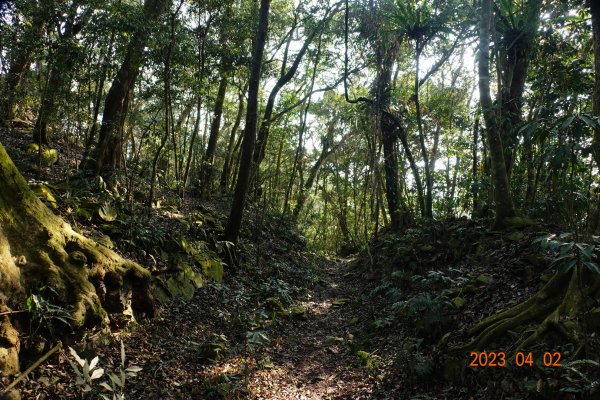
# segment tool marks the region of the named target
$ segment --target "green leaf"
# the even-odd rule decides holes
[[[600,267],[595,262],[589,261],[584,261],[583,264],[592,272],[597,275],[600,275]]]
[[[593,258],[592,248],[584,244],[577,243],[576,245],[577,247],[585,257],[589,259]]]
[[[594,120],[587,116],[583,114],[582,114],[578,117],[587,124],[590,128],[594,129],[598,127],[598,123]]]
[[[564,275],[569,272],[572,268],[577,262],[577,260],[575,259],[573,259],[568,262],[562,265],[560,269],[559,268],[559,273],[562,275]]]
[[[126,369],[126,372],[139,373],[144,368],[137,366],[131,366]]]
[[[575,116],[574,115],[572,116],[567,117],[561,125],[560,129],[561,131],[566,129],[572,122],[574,120]]]
[[[102,368],[98,368],[93,371],[90,377],[90,381],[101,378],[104,374],[104,369]]]
[[[70,353],[75,360],[76,360],[79,365],[83,367],[85,360],[82,359],[72,347],[69,347],[69,349]]]
[[[117,216],[117,212],[115,208],[107,204],[101,206],[98,210],[98,215],[103,221],[108,222],[112,222],[116,220]]]
[[[264,332],[260,331],[250,331],[246,333],[247,342],[253,344],[262,345],[266,344],[270,342],[270,339],[266,336]]]

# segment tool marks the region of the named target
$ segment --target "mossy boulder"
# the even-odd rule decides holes
[[[42,145],[41,152],[38,143],[29,143],[26,148],[27,153],[34,155],[43,167],[48,167],[53,165],[57,163],[59,159],[59,155],[57,150]]]

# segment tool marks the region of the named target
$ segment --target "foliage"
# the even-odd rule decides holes
[[[406,338],[400,347],[396,357],[396,367],[407,375],[412,376],[418,380],[426,377],[431,374],[434,368],[434,363],[423,354],[422,344],[424,340],[413,338]]]
[[[30,317],[31,335],[35,335],[40,329],[47,329],[52,338],[55,338],[57,334],[66,328],[70,330],[73,318],[71,314],[71,310],[53,302],[58,300],[56,291],[50,287],[42,287],[37,294],[31,294],[27,297],[25,305],[25,310],[29,313]]]
[[[593,237],[594,244],[588,244],[574,241],[566,242],[564,241],[574,236],[570,233],[565,233],[558,235],[554,234],[550,234],[536,238],[533,243],[540,243],[542,249],[552,252],[555,255],[554,264],[558,266],[559,273],[564,274],[568,273],[574,266],[583,266],[596,275],[600,275],[600,268],[596,262],[597,256],[596,252],[598,244],[600,244],[600,238]]]
[[[99,357],[97,356],[90,361],[80,357],[74,349],[70,347],[69,351],[76,363],[67,358],[76,376],[75,385],[80,387],[83,393],[91,396],[94,392],[93,384],[105,375],[105,369],[99,367]],[[127,378],[134,378],[143,368],[136,366],[125,367],[126,357],[124,344],[121,340],[120,363],[119,369],[117,373],[107,372],[106,375],[110,380],[99,383],[98,386],[112,394],[99,394],[100,398],[107,400],[125,400],[125,387]]]

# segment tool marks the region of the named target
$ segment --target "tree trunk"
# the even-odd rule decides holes
[[[473,129],[472,157],[472,188],[473,206],[472,215],[475,216],[479,209],[479,182],[478,167],[479,169],[478,160],[478,153],[479,131],[480,115],[477,111],[475,118]]]
[[[200,189],[203,197],[211,193],[212,183],[212,179],[214,172],[215,155],[220,128],[224,101],[228,82],[227,79],[226,74],[223,70],[214,107],[214,113],[210,131],[206,153],[204,154],[203,161],[201,168],[200,183]]]
[[[424,163],[426,187],[425,202],[425,212],[424,217],[431,219],[433,215],[432,207],[433,199],[432,189],[433,185],[433,180],[427,147],[426,145],[419,96],[419,63],[422,49],[419,39],[416,43],[415,68],[414,97],[418,130],[419,142]]]
[[[230,172],[232,161],[234,154],[234,147],[236,135],[240,124],[242,115],[244,110],[244,101],[243,94],[240,93],[238,100],[238,108],[235,120],[233,126],[231,130],[226,154],[223,168],[220,179],[220,188],[222,193],[226,193],[228,189],[229,185],[229,180]]]
[[[268,32],[270,0],[261,0],[260,5],[259,20],[257,32],[253,47],[251,68],[249,82],[248,100],[246,116],[246,122],[244,130],[240,164],[233,200],[232,206],[225,230],[224,234],[225,240],[236,243],[239,235],[245,202],[249,184],[250,173],[252,165],[257,126],[258,114],[258,95],[263,54]]]
[[[104,57],[101,57],[100,61],[102,65],[100,76],[96,84],[96,91],[93,108],[90,130],[86,138],[84,151],[82,159],[82,164],[87,164],[91,149],[96,140],[96,136],[98,129],[98,122],[97,122],[99,114],[101,100],[103,96],[105,83],[107,76],[110,59],[113,55],[113,49],[115,33],[113,29],[110,37],[108,46]]]
[[[500,126],[493,105],[490,93],[489,50],[492,14],[491,9],[491,0],[482,0],[480,28],[480,51],[478,63],[480,100],[486,126],[486,130],[492,165],[492,174],[494,186],[494,197],[496,204],[495,228],[501,228],[507,223],[506,219],[517,216],[511,193],[507,170],[507,165],[504,158],[504,149],[500,132]]]
[[[386,181],[386,195],[391,222],[390,227],[393,232],[399,232],[403,227],[403,213],[400,206],[400,195],[398,177],[398,156],[396,150],[396,141],[398,136],[398,132],[396,124],[389,114],[392,66],[393,67],[399,47],[398,41],[394,40],[387,43],[380,43],[378,51],[378,61],[379,71],[376,83],[376,104],[377,118],[382,139],[384,159],[384,165]]]
[[[598,1],[588,0],[588,5],[590,9],[590,13],[592,18],[593,44],[594,54],[594,87],[592,101],[593,115],[600,118],[600,4]],[[600,167],[600,129],[595,129],[593,137],[592,152],[595,161],[598,167]]]
[[[137,78],[144,59],[144,51],[149,35],[149,30],[145,28],[135,33],[127,46],[125,58],[106,96],[103,118],[101,126],[98,145],[96,151],[96,157],[94,169],[97,174],[107,171],[119,169],[121,165],[121,155],[120,151],[123,140],[123,127],[127,110],[127,100]],[[159,19],[166,8],[168,0],[144,0],[144,21],[151,23]]]
[[[595,117],[600,117],[600,2],[593,0],[588,0],[587,3],[590,11],[592,22],[593,43],[594,57],[594,87],[592,99],[592,112]],[[596,128],[593,132],[592,147],[592,155],[597,167],[600,168],[600,128]],[[600,202],[597,198],[595,207],[589,228],[592,233],[597,233],[600,229]]]
[[[314,164],[311,168],[308,179],[305,183],[300,189],[297,202],[294,208],[293,213],[294,219],[297,219],[302,209],[310,191],[313,185],[322,166],[337,149],[343,143],[336,144],[331,150],[326,142],[323,146],[322,150],[318,158]]]
[[[0,307],[5,311],[21,309],[28,293],[35,293],[42,286],[49,286],[57,293],[52,301],[72,310],[71,327],[66,327],[63,333],[101,322],[107,322],[106,312],[120,313],[129,308],[134,311],[152,313],[152,305],[148,290],[149,272],[133,262],[124,259],[111,250],[77,233],[61,218],[52,213],[34,194],[5,151],[4,146],[0,145],[0,205],[0,260],[0,270],[2,277],[0,284]],[[19,350],[18,334],[11,325],[9,317],[5,316],[1,319],[0,372],[13,373],[18,371],[17,354]],[[133,293],[130,302],[122,302],[128,297],[127,293]],[[106,293],[101,289],[106,287]]]

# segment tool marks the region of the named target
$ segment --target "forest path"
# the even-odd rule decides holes
[[[260,399],[350,399],[373,398],[369,396],[372,379],[364,368],[360,367],[358,357],[349,350],[349,346],[355,338],[353,332],[353,326],[360,317],[353,303],[360,298],[364,288],[356,271],[352,271],[350,259],[337,262],[329,262],[323,266],[319,283],[311,290],[308,301],[301,302],[297,305],[307,310],[306,319],[296,318],[284,323],[274,334],[279,335],[273,340],[277,345],[269,347],[266,351],[274,367],[258,371],[251,380],[250,389]]]
[[[200,290],[192,300],[171,305],[162,316],[126,335],[125,342],[129,363],[143,367],[139,376],[128,384],[126,399],[286,399],[374,399],[375,380],[360,363],[360,359],[351,349],[357,320],[367,320],[371,317],[359,300],[369,285],[352,265],[351,260],[333,261],[322,259],[317,281],[295,306],[306,309],[305,318],[278,316],[275,323],[268,323],[259,328],[270,340],[253,351],[246,346],[247,328],[237,329],[230,320],[240,291],[235,286],[225,289],[216,285],[210,285]],[[216,361],[208,362],[202,359],[203,345],[222,341],[226,337],[223,353]],[[261,308],[250,310],[245,310],[257,314]]]

